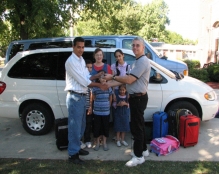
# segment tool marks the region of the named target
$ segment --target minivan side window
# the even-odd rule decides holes
[[[131,55],[127,54],[124,53],[124,58],[125,62],[128,62],[126,63],[132,65],[135,60],[135,57]],[[114,64],[116,61],[114,54],[115,53],[111,53],[111,64]]]
[[[85,40],[85,47],[93,47],[92,42],[92,40]]]
[[[13,44],[13,45],[10,52],[9,59],[9,60],[17,54],[18,52],[23,51],[24,47],[24,44]]]
[[[102,47],[102,48],[106,47],[109,48],[107,47],[112,48],[116,48],[116,41],[112,39],[103,39],[99,40],[95,40],[95,47]]]
[[[122,48],[129,49],[131,50],[132,48],[132,40],[134,39],[123,39],[122,44]],[[153,60],[153,57],[151,56],[153,56],[149,50],[148,50],[146,46],[145,47],[145,53],[148,58],[152,60]]]
[[[132,39],[123,39],[122,44],[122,48],[129,49],[131,50],[132,48]]]
[[[40,49],[51,48],[65,48],[72,47],[72,41],[62,41],[58,42],[47,42],[37,43],[33,43],[29,45],[29,49],[28,50]]]
[[[56,73],[57,65],[58,53],[37,53],[39,54],[35,54],[29,55],[21,59],[17,62],[13,66],[8,73],[8,76],[12,78],[27,79],[33,79],[48,80],[52,80],[56,79]]]
[[[69,58],[72,53],[73,52],[60,52],[59,54],[58,65],[57,76],[57,80],[65,80],[65,63],[68,58]]]

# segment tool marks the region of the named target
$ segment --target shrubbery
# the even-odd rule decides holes
[[[212,64],[214,65],[210,65],[207,69],[209,76],[210,80],[214,82],[219,82],[219,64]]]
[[[214,81],[215,82],[219,82],[219,64],[215,64],[211,65],[206,68],[200,68],[200,62],[197,60],[185,60],[183,61],[187,64],[189,71],[189,76],[193,77],[200,80],[204,82]]]

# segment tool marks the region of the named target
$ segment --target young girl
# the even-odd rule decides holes
[[[102,139],[103,149],[105,151],[109,150],[106,143],[107,137],[109,137],[109,126],[110,112],[110,108],[112,101],[112,96],[113,92],[111,88],[110,88],[107,90],[101,90],[100,88],[96,87],[95,86],[92,90],[93,96],[93,101],[94,101],[93,105],[94,123],[94,138],[96,138],[96,144],[94,148],[94,150],[98,151],[99,150],[100,142],[100,138],[102,135]],[[95,81],[100,83],[100,79],[99,79]]]
[[[116,58],[116,63],[112,64],[111,67],[111,68],[113,75],[121,76],[125,76],[127,72],[128,74],[130,71],[131,66],[124,60],[125,58],[124,54],[121,49],[117,49],[114,53],[114,57]],[[118,86],[117,86],[113,88],[114,92],[114,94],[118,94]],[[115,109],[116,108],[112,107],[112,111],[113,119],[114,121],[115,113],[114,115]],[[118,142],[121,138],[122,137],[116,137],[116,136],[112,139],[115,140]],[[116,138],[120,138],[118,139]]]
[[[116,59],[116,63],[112,64],[111,67],[111,68],[113,75],[121,76],[125,76],[127,72],[128,73],[130,70],[130,66],[126,61],[125,63],[124,56],[124,52],[123,54],[122,50],[118,49],[114,52],[114,55]],[[118,93],[118,86],[114,87],[115,94],[117,91]]]
[[[124,85],[120,85],[118,91],[119,89],[119,93],[115,93],[113,97],[113,101],[114,101],[113,105],[115,108],[115,110],[114,115],[115,113],[114,120],[114,129],[116,133],[117,145],[119,148],[121,145],[121,143],[125,146],[129,146],[128,145],[124,138],[125,138],[125,132],[129,132],[130,131],[129,120],[129,112],[130,114],[128,100],[129,97],[126,90],[126,86]],[[121,138],[121,142],[120,141]]]

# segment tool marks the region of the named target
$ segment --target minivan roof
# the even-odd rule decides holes
[[[15,40],[10,43],[16,43],[20,42],[18,43],[26,42],[24,43],[29,42],[33,42],[37,41],[35,42],[44,41],[57,41],[62,40],[60,41],[67,40],[72,40],[72,42],[75,37],[67,36],[65,37],[60,37],[44,38],[31,39],[23,40]],[[86,38],[100,38],[98,37],[105,38],[115,38],[115,37],[119,38],[130,37],[130,38],[139,37],[136,35],[100,35],[94,36],[96,35],[92,35],[90,36],[81,36],[79,37]]]
[[[21,40],[17,40],[10,42],[13,43],[19,43],[26,42],[24,43],[28,42],[32,42],[47,41],[59,41],[59,40],[63,41],[64,40],[69,40],[67,41],[72,40],[75,38],[73,37],[55,37],[53,38],[43,38],[33,39]]]

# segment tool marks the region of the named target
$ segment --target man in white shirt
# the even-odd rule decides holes
[[[65,64],[66,74],[66,86],[64,90],[68,92],[67,94],[66,101],[68,112],[68,142],[69,140],[68,149],[69,160],[75,164],[81,164],[84,162],[79,157],[79,155],[87,155],[90,153],[80,148],[80,141],[82,136],[83,136],[86,124],[86,94],[89,87],[98,87],[102,89],[106,89],[106,85],[104,85],[97,83],[91,81],[101,76],[101,74],[97,74],[94,76],[90,77],[90,74],[87,68],[84,60],[82,56],[84,49],[84,45],[85,43],[83,37],[76,37],[73,42],[73,52],[71,56],[67,60]]]

